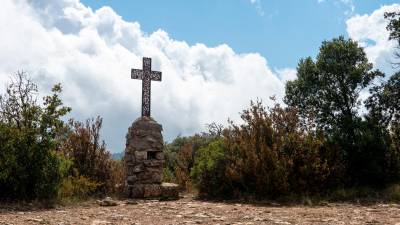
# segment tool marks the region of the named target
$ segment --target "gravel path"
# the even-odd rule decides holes
[[[20,211],[0,206],[0,225],[33,224],[71,225],[88,224],[96,225],[105,224],[139,224],[143,225],[154,224],[218,224],[222,225],[233,224],[249,225],[254,224],[372,224],[387,224],[400,225],[400,204],[375,204],[366,206],[350,204],[327,204],[323,206],[281,206],[276,204],[265,206],[245,204],[205,202],[186,197],[176,201],[165,201],[141,200],[136,203],[123,201],[119,201],[117,206],[104,207],[92,202],[72,206],[60,207],[53,209]]]

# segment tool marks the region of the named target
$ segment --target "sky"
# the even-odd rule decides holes
[[[190,135],[204,130],[206,124],[213,122],[226,124],[228,118],[240,122],[239,112],[247,107],[251,100],[261,99],[267,106],[272,104],[269,97],[275,95],[280,103],[284,94],[285,82],[296,78],[296,65],[300,59],[308,56],[315,57],[322,42],[342,35],[356,40],[364,47],[368,57],[375,67],[390,75],[394,72],[391,64],[395,43],[387,40],[386,21],[383,17],[384,11],[400,11],[400,5],[391,0],[314,0],[294,1],[272,0],[225,0],[171,1],[153,0],[140,1],[106,0],[2,0],[0,12],[0,94],[4,90],[11,73],[24,69],[38,84],[42,95],[48,93],[53,85],[60,82],[64,91],[62,97],[65,104],[72,107],[73,111],[69,116],[81,120],[99,115],[104,118],[102,134],[111,152],[120,152],[124,150],[126,132],[133,121],[140,116],[141,96],[141,81],[130,79],[130,68],[142,68],[142,56],[151,57],[153,61],[153,69],[163,72],[163,82],[152,82],[152,116],[163,125],[164,140],[170,141],[178,135]]]
[[[316,55],[322,41],[340,35],[346,35],[346,20],[353,15],[370,13],[384,5],[399,3],[395,0],[314,0],[214,0],[183,1],[179,0],[166,1],[158,0],[135,1],[117,0],[82,0],[83,3],[95,9],[102,7],[106,5],[112,7],[124,20],[140,22],[142,30],[148,33],[152,33],[158,29],[162,29],[168,32],[171,38],[185,41],[189,44],[203,43],[210,47],[222,44],[227,44],[238,53],[258,52],[265,57],[273,68],[296,67],[299,59],[304,57]]]

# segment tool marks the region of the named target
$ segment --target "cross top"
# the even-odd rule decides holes
[[[134,79],[138,79],[142,80],[142,116],[150,117],[151,95],[151,81],[161,81],[162,73],[158,71],[151,71],[151,58],[149,58],[143,57],[143,68],[142,70],[136,69],[132,69],[131,72],[131,78]]]

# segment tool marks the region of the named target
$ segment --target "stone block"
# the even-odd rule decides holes
[[[171,200],[178,199],[179,197],[179,189],[178,185],[170,183],[163,183],[161,184],[143,184],[129,185],[126,192],[126,196],[127,196],[131,198],[143,198],[152,199],[156,198],[164,200]]]
[[[144,171],[144,165],[142,164],[137,164],[139,165],[135,165],[132,169],[133,173],[139,173]]]
[[[157,185],[151,184],[149,185],[145,185],[144,188],[143,197],[146,198],[153,198],[160,197],[162,194],[162,189],[161,185]]]
[[[162,175],[158,173],[147,173],[147,174],[146,178],[148,179],[144,179],[143,178],[142,183],[149,184],[160,184],[162,181]]]
[[[144,189],[143,185],[135,185],[130,188],[130,191],[131,189],[129,197],[136,198],[143,198],[144,196]]]
[[[135,151],[134,154],[136,161],[143,161],[147,159],[147,152],[145,151]]]
[[[128,176],[126,179],[127,183],[131,185],[135,184],[138,179],[139,178],[135,175],[130,175],[132,176]]]
[[[163,160],[146,160],[144,162],[143,160],[143,164],[146,166],[144,167],[161,167],[162,169],[163,164]]]
[[[164,153],[162,152],[157,152],[156,155],[156,159],[159,160],[164,160]]]
[[[162,192],[161,199],[171,200],[178,199],[179,197],[179,186],[177,184],[169,183],[163,183],[161,184]]]

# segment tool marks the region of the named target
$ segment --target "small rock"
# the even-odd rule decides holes
[[[125,203],[129,205],[134,205],[138,204],[138,202],[134,200],[130,199],[128,200],[126,200]]]
[[[109,197],[106,197],[106,198],[102,200],[98,200],[97,202],[98,202],[100,206],[116,206],[118,205],[117,201],[116,201]]]
[[[43,219],[33,218],[28,218],[27,221],[37,222],[42,223],[43,221]]]

